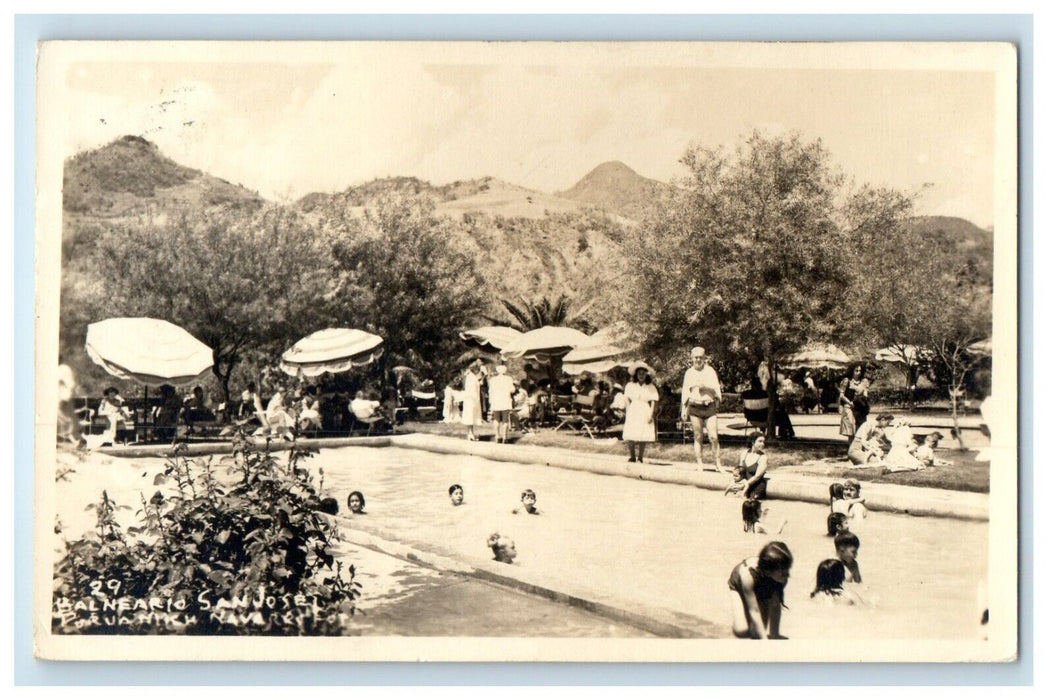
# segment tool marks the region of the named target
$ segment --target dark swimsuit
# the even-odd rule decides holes
[[[764,604],[775,597],[783,606],[785,585],[781,584],[766,576],[762,575],[754,568],[748,567],[752,577],[754,593],[759,606],[764,625],[768,623],[768,606]],[[747,564],[747,559],[734,567],[728,582],[729,588],[739,594],[746,611],[746,601],[744,589],[744,583],[740,574],[741,567]]]

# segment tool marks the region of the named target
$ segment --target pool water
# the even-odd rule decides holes
[[[786,593],[782,632],[790,638],[844,639],[977,639],[979,626],[978,585],[986,578],[987,556],[987,523],[875,513],[852,527],[862,540],[859,559],[864,584],[855,588],[869,604],[864,607],[831,606],[810,599],[818,562],[836,556],[832,540],[824,535],[827,506],[795,502],[769,501],[770,520],[789,520],[783,534],[770,536],[743,533],[739,499],[704,489],[548,467],[396,448],[349,447],[323,450],[307,464],[325,470],[325,489],[342,503],[342,525],[353,539],[356,528],[475,564],[491,559],[486,537],[496,531],[515,539],[517,548],[516,571],[564,584],[570,589],[682,612],[725,625],[731,620],[727,582],[732,567],[774,538],[787,542],[796,559]],[[542,516],[514,515],[524,488],[535,490]],[[343,501],[351,489],[365,493],[367,514],[349,517]],[[452,507],[446,489],[454,482],[465,487],[465,505]]]

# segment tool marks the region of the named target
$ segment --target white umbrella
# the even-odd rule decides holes
[[[548,357],[561,356],[576,348],[589,344],[589,336],[573,328],[546,326],[526,332],[509,344],[501,353],[506,357]]]
[[[140,317],[109,319],[88,325],[85,348],[90,358],[112,375],[121,379],[133,380],[148,386],[159,386],[163,384],[183,385],[195,382],[213,366],[213,353],[211,349],[182,328],[164,320]]]
[[[345,372],[354,367],[365,366],[375,361],[383,352],[381,346],[384,340],[379,336],[356,329],[336,328],[328,328],[311,334],[300,340],[282,355],[280,367],[286,373],[295,376],[315,377],[327,372],[334,373]]]
[[[977,355],[983,355],[992,356],[992,338],[988,338],[968,345],[966,349],[969,353]]]
[[[521,336],[521,332],[515,329],[503,326],[486,326],[475,329],[464,331],[458,334],[462,340],[470,344],[494,351],[502,351],[517,338]]]
[[[845,368],[851,361],[848,355],[833,345],[829,344],[822,346],[807,346],[797,353],[782,359],[780,363],[783,367],[790,369],[795,368],[820,369],[825,368]]]
[[[905,364],[906,363],[912,365],[917,364],[920,357],[926,354],[925,350],[913,345],[903,345],[905,346],[894,345],[878,350],[874,356],[876,361]]]

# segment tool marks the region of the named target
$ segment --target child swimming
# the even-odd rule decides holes
[[[846,515],[842,513],[831,512],[827,518],[827,536],[834,537],[840,533],[848,531],[848,521]]]
[[[780,635],[780,625],[785,587],[789,577],[793,559],[791,552],[785,543],[774,541],[763,547],[758,556],[744,560],[733,569],[728,582],[733,613],[733,632],[736,637],[758,639],[786,639]]]
[[[513,514],[519,514],[522,509],[524,513],[531,515],[541,515],[543,512],[536,507],[537,498],[535,492],[531,489],[525,489],[521,495],[521,501],[522,505],[512,510]]]
[[[365,496],[359,491],[352,491],[347,498],[347,505],[350,512],[355,515],[365,514]]]
[[[737,466],[733,469],[732,474],[733,480],[726,488],[723,495],[738,495],[746,486],[746,468],[742,466]]]
[[[837,498],[836,495],[840,493],[835,484],[830,487],[831,507],[832,512],[842,513],[849,518],[862,519],[867,517],[868,510],[865,504],[865,499],[861,497],[861,487],[859,482],[853,479],[847,479],[841,486],[841,493]]]
[[[859,565],[857,561],[857,556],[860,545],[860,541],[856,534],[846,531],[835,536],[834,540],[834,544],[838,558],[842,563],[846,569],[851,581],[855,583],[861,583],[862,580]]]
[[[816,587],[809,597],[829,602],[850,605],[860,604],[864,602],[853,591],[847,591],[842,587],[845,580],[845,569],[843,563],[837,559],[826,559],[818,565],[816,577]]]
[[[490,535],[487,541],[487,546],[493,551],[493,560],[503,563],[512,564],[517,555],[515,544],[513,540],[496,532]]]
[[[747,498],[742,505],[742,515],[744,532],[760,534],[780,534],[783,530],[787,523],[786,519],[777,525],[764,523],[769,511],[762,504],[760,500],[753,498]]]
[[[463,504],[464,498],[464,491],[461,485],[457,484],[452,484],[448,490],[449,497],[453,506],[459,506]]]

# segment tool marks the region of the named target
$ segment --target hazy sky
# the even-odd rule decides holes
[[[198,50],[180,55],[124,50],[105,59],[72,61],[66,73],[68,154],[102,145],[126,133],[145,136],[176,161],[259,191],[268,198],[297,197],[312,191],[336,191],[379,176],[414,175],[437,184],[488,175],[545,192],[568,188],[598,163],[620,159],[641,174],[663,181],[685,173],[678,160],[690,144],[734,146],[756,128],[772,132],[799,130],[806,138],[822,138],[837,164],[858,182],[915,191],[930,183],[919,198],[919,213],[961,216],[985,227],[993,224],[994,156],[994,76],[985,70],[955,69],[904,70],[905,62],[866,61],[863,68],[833,60],[782,60],[771,45],[764,60],[722,60],[729,53],[713,46],[686,61],[684,47],[671,56],[645,48],[578,51],[574,45],[477,45],[472,49],[419,50],[411,45],[361,45],[348,52],[290,50],[264,51],[259,44],[237,51]]]

